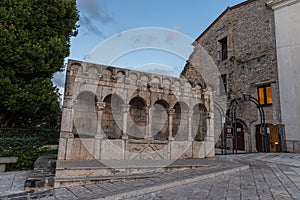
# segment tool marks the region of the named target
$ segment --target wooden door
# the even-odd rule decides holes
[[[238,122],[236,128],[237,138],[237,150],[245,150],[244,136],[244,132],[243,125],[239,123]]]
[[[260,125],[257,125],[256,128],[256,136],[255,134],[256,138],[256,147],[258,152],[262,152],[262,137],[260,129],[261,128]]]
[[[269,124],[268,126],[269,130],[268,128],[270,140],[270,152],[279,152],[280,150],[280,143],[278,131],[278,127],[277,125]]]

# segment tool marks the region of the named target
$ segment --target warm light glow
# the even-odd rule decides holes
[[[264,103],[264,88],[260,88],[258,89],[259,97],[259,102],[262,106]]]
[[[266,92],[267,104],[272,104],[272,91],[271,86],[267,86],[269,87],[266,87]]]
[[[266,85],[268,86],[264,86],[258,87],[258,98],[259,104],[264,105],[271,105],[272,103],[272,90],[271,85]]]

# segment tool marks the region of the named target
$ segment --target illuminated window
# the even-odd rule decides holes
[[[265,85],[267,86],[262,86],[258,87],[258,100],[261,105],[272,105],[272,90],[271,85]]]

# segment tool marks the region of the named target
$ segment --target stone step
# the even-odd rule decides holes
[[[53,188],[54,186],[54,182],[56,163],[57,155],[45,155],[41,156],[35,161],[34,166],[34,170],[30,173],[25,182],[24,186],[25,192],[35,192],[48,190]]]
[[[248,165],[241,165],[228,162],[228,165],[215,166],[215,168],[205,167],[189,170],[184,170],[176,172],[149,173],[136,175],[123,175],[129,179],[123,180],[114,180],[110,182],[102,182],[91,185],[87,184],[80,186],[56,188],[47,191],[31,193],[23,193],[12,195],[5,197],[8,199],[57,199],[113,199],[111,200],[120,199],[135,198],[135,197],[174,187],[201,181],[207,179],[211,179],[221,175],[230,174],[236,175],[237,174],[242,174],[239,172],[246,169],[250,169]],[[119,178],[124,177],[120,175]]]
[[[56,165],[56,169],[58,170],[63,169],[94,168],[146,168],[151,168],[166,167],[170,168],[179,167],[202,167],[216,165],[216,164],[213,159],[180,159],[176,160],[58,160]]]
[[[121,180],[128,179],[139,179],[145,177],[145,173],[156,172],[171,172],[183,170],[204,168],[211,168],[209,169],[220,167],[220,165],[226,166],[228,163],[215,162],[211,159],[182,159],[178,160],[104,160],[81,160],[71,161],[73,160],[65,161],[57,161],[56,173],[55,182],[55,188],[62,187],[66,187],[79,185],[99,183],[109,181]]]

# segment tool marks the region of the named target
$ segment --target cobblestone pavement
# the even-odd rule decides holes
[[[96,184],[63,188],[53,189],[49,191],[34,193],[21,193],[4,196],[0,195],[0,199],[59,199],[102,199],[123,199],[128,197],[132,197],[160,190],[177,186],[182,184],[186,184],[203,180],[229,173],[237,172],[249,167],[248,165],[213,159],[204,159],[202,160],[194,160],[194,162],[199,164],[199,161],[202,163],[201,167],[194,169],[189,169],[177,171],[163,172],[152,172],[136,175],[124,175],[125,180],[119,180],[111,182],[104,182]],[[190,164],[193,165],[193,160],[190,160]],[[117,175],[120,177],[123,175]],[[108,177],[103,178],[107,179]]]
[[[174,172],[169,172],[150,174],[145,174],[145,178],[141,179],[114,182],[57,189],[40,193],[28,194],[24,193],[2,197],[2,199],[46,199],[50,200],[61,199],[128,199],[132,200],[139,199],[203,199],[260,199],[264,200],[273,199],[291,199],[300,200],[300,154],[287,154],[257,153],[255,154],[229,155],[225,156],[216,156],[215,162],[224,163],[231,163],[231,165],[220,165],[215,167]]]
[[[15,193],[19,193],[24,191],[24,183],[27,177],[31,171],[15,171],[17,172],[12,172],[0,173],[0,196],[3,196]]]
[[[128,199],[171,199],[176,199],[180,200],[189,199],[232,199],[253,200],[257,199],[266,200],[272,199],[285,200],[291,199],[300,200],[300,155],[294,154],[249,154],[245,155],[234,155],[218,157],[218,159],[227,160],[243,163],[249,163],[250,168],[242,171],[213,178],[185,185],[181,185],[176,187],[171,188]]]

